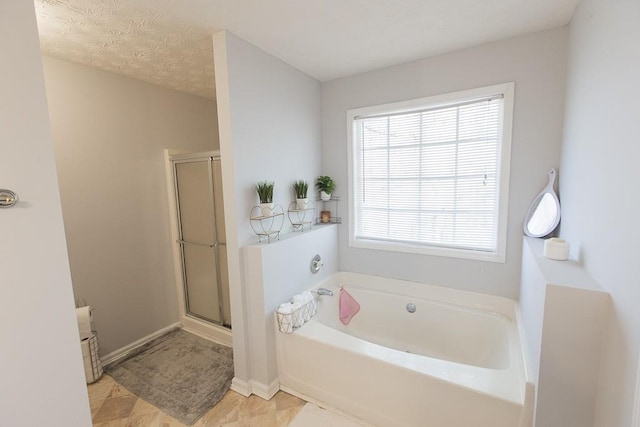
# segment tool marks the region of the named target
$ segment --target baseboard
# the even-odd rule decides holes
[[[267,385],[254,381],[250,381],[252,393],[266,400],[269,400],[279,391],[280,387],[279,379],[275,379],[271,384]]]
[[[249,397],[252,393],[249,383],[247,381],[241,380],[236,377],[235,376],[232,380],[231,389],[232,390],[246,397]]]
[[[241,380],[234,376],[230,389],[246,397],[254,394],[263,399],[270,400],[280,389],[279,379],[274,380],[271,384],[267,385],[252,380],[248,381]]]
[[[170,325],[144,337],[135,341],[134,342],[115,351],[101,357],[102,366],[105,367],[115,362],[128,355],[132,351],[153,340],[167,333],[180,328],[180,323],[178,322]]]
[[[224,327],[219,327],[188,316],[183,316],[181,320],[182,329],[193,334],[225,346],[232,347],[232,332]]]

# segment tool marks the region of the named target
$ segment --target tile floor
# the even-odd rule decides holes
[[[108,375],[104,375],[99,381],[88,386],[91,410],[94,427],[181,427],[185,425],[133,394]],[[254,427],[286,427],[302,408],[306,402],[282,391],[278,392],[270,401],[266,401],[254,395],[247,398],[230,390],[216,406],[195,423],[193,427]]]

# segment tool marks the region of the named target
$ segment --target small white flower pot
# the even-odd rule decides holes
[[[301,199],[296,199],[297,209],[300,210],[307,209],[308,203],[308,198],[303,198]]]
[[[320,194],[321,200],[323,201],[327,201],[331,199],[331,194],[326,193],[325,191],[321,191]]]
[[[261,212],[263,217],[269,217],[273,215],[273,213],[274,203],[262,203],[260,204]]]

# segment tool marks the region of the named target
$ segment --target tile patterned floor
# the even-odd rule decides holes
[[[135,395],[119,384],[108,375],[104,375],[99,381],[88,386],[92,418],[94,427],[181,427],[185,425]],[[276,394],[270,401],[266,401],[254,395],[247,398],[230,390],[216,406],[195,423],[193,427],[284,427],[288,425],[304,405],[305,401],[281,391]]]

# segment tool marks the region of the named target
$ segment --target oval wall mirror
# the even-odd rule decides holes
[[[554,184],[556,177],[556,169],[551,169],[548,173],[548,183],[533,201],[525,218],[523,224],[524,233],[528,236],[535,237],[543,237],[549,235],[559,224],[561,213],[559,200],[554,190]]]

